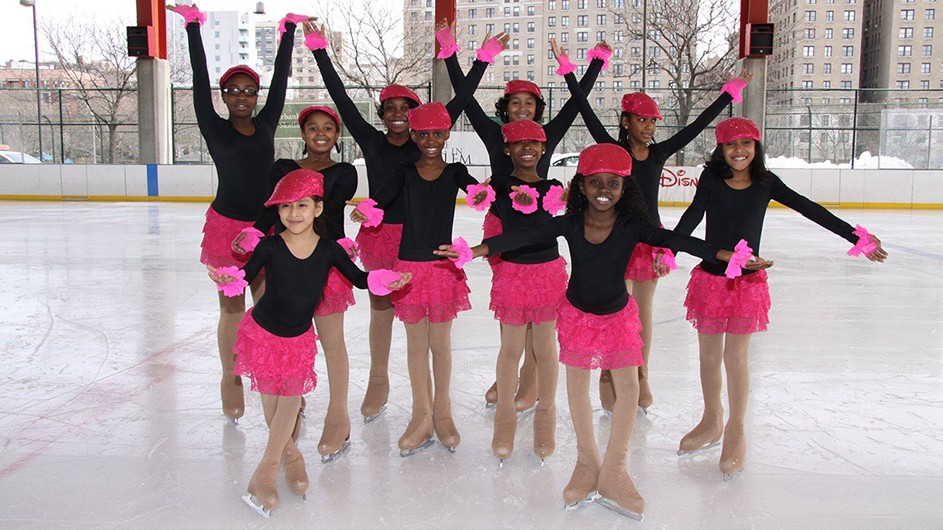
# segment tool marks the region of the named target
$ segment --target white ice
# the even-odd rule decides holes
[[[493,380],[499,330],[488,309],[490,271],[483,261],[468,265],[474,310],[461,314],[453,325],[453,404],[462,443],[454,456],[439,445],[411,458],[400,458],[395,444],[407,424],[410,406],[403,325],[395,323],[389,411],[376,422],[363,426],[359,414],[368,367],[366,294],[345,316],[351,369],[352,448],[341,460],[322,466],[316,451],[329,383],[322,357],[316,362],[321,384],[308,398],[308,415],[300,446],[307,459],[311,483],[306,504],[279,479],[282,504],[268,521],[260,518],[239,500],[267,441],[258,394],[247,393],[247,412],[237,428],[226,423],[219,408],[216,292],[198,260],[204,204],[136,203],[4,202],[0,208],[0,354],[0,528],[605,528],[637,524],[594,504],[570,514],[562,510],[562,492],[577,457],[561,371],[558,398],[557,452],[542,468],[532,452],[532,417],[519,423],[514,455],[500,469],[490,450],[493,413],[484,409],[483,393]],[[891,256],[883,266],[844,254],[850,245],[789,210],[769,210],[761,255],[776,262],[769,275],[773,302],[770,331],[754,335],[751,351],[752,392],[747,420],[748,458],[744,472],[725,484],[718,469],[719,448],[687,459],[675,456],[680,438],[697,422],[701,408],[696,334],[684,318],[682,299],[694,257],[679,256],[680,269],[658,283],[651,373],[655,402],[648,417],[639,416],[631,444],[629,469],[646,502],[644,526],[663,528],[940,528],[943,523],[943,219],[941,212],[838,210],[843,219],[866,226],[883,240]],[[459,206],[454,234],[478,241],[482,216]],[[593,385],[598,440],[605,445],[610,421],[601,414]],[[665,225],[673,226],[682,210],[665,208]]]

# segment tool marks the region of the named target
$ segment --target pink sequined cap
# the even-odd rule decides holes
[[[255,83],[257,87],[260,86],[260,78],[258,73],[250,67],[245,65],[237,65],[228,69],[220,78],[220,87],[224,88],[227,81],[233,76],[238,74],[242,74],[247,76]]]
[[[382,89],[380,93],[379,100],[381,104],[388,99],[399,98],[403,98],[411,100],[418,104],[422,104],[422,103],[417,94],[407,87],[401,85],[393,84]]]
[[[542,126],[536,122],[531,120],[517,120],[502,125],[501,131],[505,143],[512,143],[527,140],[536,140],[542,142],[546,142],[546,134]]]
[[[541,91],[537,85],[532,82],[524,80],[512,80],[507,83],[504,91],[505,95],[508,95],[520,92],[528,92],[538,97],[542,97]]]
[[[452,125],[450,116],[445,106],[440,102],[432,102],[409,110],[407,114],[410,129],[418,131],[439,130],[450,130]]]
[[[761,141],[761,134],[759,129],[755,122],[746,118],[739,117],[735,117],[721,121],[717,126],[715,130],[715,135],[717,142],[721,144],[747,138],[757,141]]]
[[[627,94],[622,97],[621,108],[622,112],[634,114],[641,117],[663,119],[663,117],[657,103],[649,96],[642,92],[636,92]]]
[[[341,128],[341,121],[337,113],[329,107],[315,105],[307,107],[300,112],[298,118],[299,126],[303,128],[306,120],[313,112],[322,112],[330,116],[334,121],[337,127]]]
[[[632,158],[625,149],[618,145],[609,143],[604,143],[591,146],[583,150],[580,154],[577,169],[577,173],[585,176],[600,173],[610,173],[624,177],[631,174]]]
[[[311,196],[323,196],[324,192],[324,178],[322,174],[316,171],[300,168],[286,174],[276,185],[271,197],[263,204],[267,207],[279,204],[291,203]]]

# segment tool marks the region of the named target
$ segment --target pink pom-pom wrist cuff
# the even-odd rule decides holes
[[[301,23],[306,21],[310,18],[305,15],[296,14],[292,13],[288,13],[287,15],[280,20],[278,28],[279,32],[283,35],[287,30],[286,24],[290,22],[296,24]]]
[[[318,31],[314,31],[305,35],[305,43],[306,47],[310,50],[314,50],[325,49],[328,47],[328,41],[325,36]]]
[[[612,50],[604,46],[597,45],[588,52],[587,57],[588,60],[591,61],[595,59],[599,59],[603,61],[602,71],[606,71],[609,66],[609,57],[613,54]]]
[[[736,278],[742,275],[742,268],[752,257],[752,249],[750,248],[745,240],[741,239],[735,247],[733,256],[729,260],[725,273],[726,277],[731,279]]]
[[[520,185],[518,191],[513,191],[509,194],[512,204],[512,208],[525,214],[530,214],[535,212],[538,208],[538,193],[535,188],[525,185]],[[519,204],[515,199],[520,193],[531,198],[530,204]]]
[[[565,192],[563,187],[554,185],[550,187],[542,200],[543,209],[552,215],[555,215],[566,207],[566,202],[562,199]]]
[[[233,266],[219,267],[214,273],[221,276],[228,276],[236,278],[229,282],[217,284],[217,290],[221,292],[228,297],[234,297],[243,294],[248,284],[244,279],[245,275],[245,271]]]
[[[653,258],[655,262],[667,266],[669,270],[677,270],[677,265],[674,253],[670,249],[653,247],[652,252]]]
[[[245,235],[245,236],[240,243],[240,247],[247,252],[252,252],[260,240],[265,235],[260,231],[251,226],[243,229],[240,233]]]
[[[732,98],[734,102],[740,102],[743,100],[741,92],[747,85],[747,81],[737,78],[727,82],[721,89],[721,93],[728,93]]]
[[[384,211],[376,207],[377,202],[372,199],[364,199],[357,205],[356,210],[368,218],[363,224],[366,227],[374,227],[380,225],[384,216]]]
[[[459,51],[460,47],[457,43],[453,34],[452,33],[450,28],[446,27],[436,32],[435,36],[438,43],[439,43],[440,49],[436,57],[440,59],[446,59]]]
[[[467,242],[462,237],[458,237],[451,243],[452,250],[460,255],[456,258],[450,258],[455,266],[457,268],[462,269],[466,263],[470,262],[473,258],[473,254]]]
[[[495,57],[503,51],[504,47],[496,38],[492,37],[477,51],[477,59],[489,63],[493,63]]]
[[[171,10],[183,16],[185,24],[188,24],[195,21],[199,23],[202,26],[206,19],[206,14],[198,10],[199,9],[192,6],[180,5],[172,8]]]
[[[472,199],[471,201],[465,200],[473,209],[480,212],[488,209],[494,201],[496,197],[496,193],[490,185],[484,184],[475,184],[467,186],[467,197]],[[484,199],[479,202],[475,203],[474,198],[479,195],[483,190],[486,194]]]
[[[356,242],[347,237],[337,240],[337,242],[345,251],[353,262],[359,257],[359,247]]]
[[[859,239],[852,248],[847,251],[847,254],[851,256],[867,255],[876,250],[879,246],[873,235],[868,232],[868,230],[860,225],[856,225],[853,234],[857,235]]]
[[[557,75],[565,75],[573,72],[576,70],[576,66],[571,62],[567,54],[561,54],[558,59],[559,66],[556,70]]]
[[[402,276],[398,273],[387,269],[377,269],[368,273],[368,290],[375,295],[380,296],[385,296],[391,293],[392,289],[389,288],[389,284],[399,280]]]

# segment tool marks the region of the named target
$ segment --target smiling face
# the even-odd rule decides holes
[[[730,167],[734,176],[749,175],[749,169],[755,157],[756,149],[756,143],[753,139],[745,138],[722,144],[722,151],[726,162]]]
[[[294,235],[300,235],[312,229],[315,219],[323,212],[323,201],[316,201],[310,197],[306,197],[302,199],[290,203],[278,204],[278,212],[282,225],[285,226],[287,231]]]
[[[450,136],[450,130],[410,130],[410,138],[418,145],[422,157],[428,159],[442,159],[442,151],[446,142]]]
[[[590,175],[586,175],[579,183],[580,190],[586,197],[590,208],[600,212],[604,212],[613,209],[623,195],[623,189],[624,177],[611,173],[595,173]]]
[[[408,131],[407,111],[411,108],[411,101],[405,98],[398,97],[387,99],[381,104],[382,118],[389,132],[396,134],[401,134]]]
[[[507,105],[507,112],[509,121],[528,120],[534,120],[536,115],[537,107],[537,98],[531,92],[517,92],[508,96]]]
[[[505,145],[505,153],[509,155],[515,169],[531,169],[535,168],[545,151],[544,144],[537,140],[523,140]]]
[[[243,89],[253,89],[257,92],[252,96],[248,96],[243,93],[236,95],[231,95],[223,92],[222,98],[229,112],[230,117],[240,118],[244,119],[251,118],[258,101],[258,85],[248,76],[244,74],[236,74],[227,79],[223,89],[230,89],[234,88]]]
[[[646,145],[652,143],[657,124],[657,118],[643,117],[633,114],[623,115],[620,121],[620,125],[627,130],[629,138],[634,142]]]
[[[305,143],[308,153],[317,154],[329,153],[336,143],[339,135],[339,131],[336,123],[332,117],[323,112],[316,111],[311,113],[306,119],[302,131],[302,138]]]

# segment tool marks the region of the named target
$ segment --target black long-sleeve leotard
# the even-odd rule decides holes
[[[632,175],[639,185],[648,214],[654,223],[661,225],[658,203],[662,172],[667,159],[693,141],[716,118],[731,104],[733,98],[724,91],[697,118],[678,132],[666,140],[651,144],[649,148],[649,156],[643,161],[632,156]],[[573,100],[577,102],[585,123],[593,138],[598,143],[608,143],[619,144],[618,140],[610,135],[592,109],[581,84],[576,83],[575,75],[566,74],[565,78]],[[630,155],[632,150],[627,149]]]
[[[252,316],[259,325],[274,335],[285,337],[294,337],[306,332],[312,324],[312,316],[321,299],[330,269],[334,267],[354,285],[362,289],[367,288],[367,273],[358,268],[339,244],[327,238],[320,238],[311,255],[303,259],[293,255],[282,237],[277,235],[262,238],[244,268],[245,280],[250,284],[263,268],[266,272],[266,286],[265,293],[252,310]]]
[[[370,194],[384,186],[391,178],[395,169],[403,162],[415,163],[420,157],[419,149],[411,139],[398,146],[390,143],[385,133],[374,128],[361,114],[358,108],[346,93],[345,85],[337,73],[325,49],[315,49],[313,53],[328,91],[332,98],[345,125],[361,149],[365,161]],[[453,125],[471,99],[488,64],[477,60],[469,74],[468,81],[446,106]],[[394,201],[385,209],[384,224],[403,224],[405,217],[402,201]]]
[[[537,182],[527,182],[512,175],[493,175],[490,184],[497,194],[492,209],[501,220],[504,231],[524,230],[547,223],[553,216],[542,208],[543,197],[552,186],[563,186],[560,182],[554,179],[542,179]],[[549,262],[556,259],[560,256],[556,238],[501,253],[501,260],[522,264],[533,264]],[[537,204],[538,208],[534,213],[526,214],[514,209],[510,197],[512,186],[526,185],[534,188],[538,191]]]
[[[476,132],[488,151],[492,175],[506,175],[512,173],[514,169],[509,157],[504,154],[504,141],[501,129],[502,124],[485,113],[477,101],[472,99],[465,108],[465,113]],[[567,101],[554,118],[543,126],[547,138],[546,151],[537,166],[538,175],[545,179],[548,174],[551,156],[577,116],[579,109],[575,101]],[[454,54],[445,60],[451,83],[456,92],[463,87],[467,81],[458,62],[457,55]],[[596,81],[604,63],[599,59],[594,59],[590,63],[580,83],[588,92]]]
[[[324,177],[324,210],[322,214],[326,222],[329,236],[334,240],[345,238],[345,230],[344,226],[346,202],[354,196],[358,183],[356,169],[350,163],[338,163],[319,171]],[[255,222],[254,227],[264,233],[274,226],[276,235],[284,229],[280,222],[276,205],[263,210]],[[296,160],[289,159],[278,159],[272,167],[269,188],[269,197],[276,185],[286,174],[301,167]]]
[[[449,163],[435,180],[426,180],[421,177],[414,163],[403,163],[396,169],[390,181],[370,197],[376,201],[379,208],[384,209],[398,199],[404,203],[405,219],[398,255],[399,259],[409,261],[432,261],[446,258],[433,254],[442,244],[451,244],[456,198],[459,190],[466,191],[469,185],[478,183],[474,177],[470,176],[466,167],[459,163]]]
[[[268,176],[275,157],[274,143],[275,133],[284,105],[296,24],[288,22],[277,52],[272,80],[264,107],[252,119],[255,129],[254,134],[247,136],[237,131],[228,120],[219,116],[214,109],[205,53],[198,22],[190,22],[186,27],[188,38],[190,59],[193,71],[193,95],[195,112],[199,128],[217,169],[218,177],[217,195],[212,204],[213,209],[224,216],[241,221],[254,221],[259,214],[267,197]]]
[[[568,243],[572,264],[572,270],[566,293],[568,301],[579,310],[598,315],[612,314],[624,308],[628,302],[629,296],[624,279],[624,274],[632,252],[637,243],[643,242],[652,246],[671,247],[696,255],[707,261],[715,261],[718,247],[695,238],[634,220],[626,215],[619,215],[615,222],[609,235],[602,243],[594,244],[585,239],[585,214],[581,212],[553,218],[542,225],[523,231],[509,232],[483,240],[488,246],[490,256],[530,244],[562,236]]]
[[[748,188],[738,190],[731,187],[711,169],[704,169],[699,180],[697,190],[691,204],[681,217],[675,231],[681,234],[691,234],[706,214],[707,219],[705,239],[709,243],[732,250],[741,239],[745,239],[755,255],[760,256],[760,240],[767,207],[770,200],[774,200],[794,210],[819,225],[852,243],[857,243],[858,237],[853,234],[853,227],[821,206],[791,189],[773,174],[766,184],[754,180]],[[701,263],[705,271],[715,275],[723,275],[727,264]],[[743,270],[745,274],[756,271]]]

